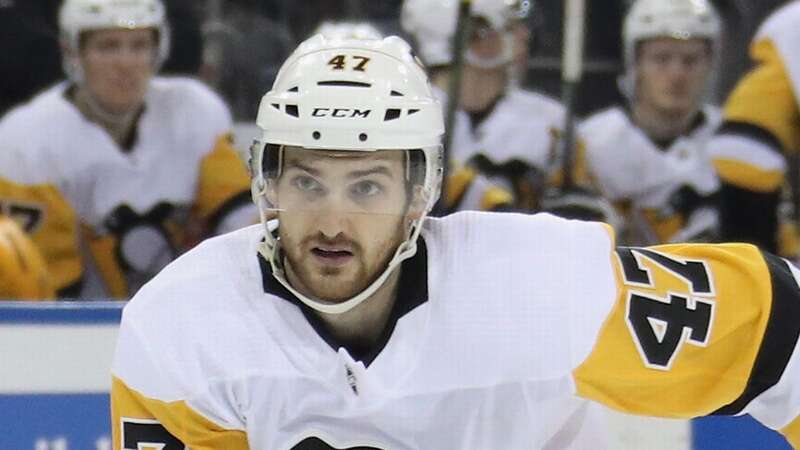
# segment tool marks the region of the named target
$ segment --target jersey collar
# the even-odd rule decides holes
[[[264,292],[273,295],[298,307],[302,312],[308,322],[322,339],[335,351],[342,347],[346,349],[355,360],[363,362],[365,366],[369,366],[385,347],[388,342],[399,319],[428,301],[428,265],[427,250],[424,240],[420,235],[417,245],[417,251],[414,256],[402,262],[397,297],[383,332],[374,345],[367,348],[355,348],[339,342],[329,333],[313,310],[302,302],[273,277],[270,265],[259,253],[258,258]]]

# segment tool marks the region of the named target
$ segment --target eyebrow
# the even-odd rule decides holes
[[[347,179],[356,179],[372,175],[384,175],[391,179],[395,179],[387,166],[380,165],[380,166],[373,167],[368,169],[351,171],[347,175]],[[286,164],[285,170],[294,169],[298,169],[306,172],[314,176],[320,176],[320,171],[316,169],[303,164],[298,161],[288,161]]]

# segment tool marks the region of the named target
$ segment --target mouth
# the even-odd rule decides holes
[[[310,250],[311,252],[318,261],[325,265],[340,266],[348,263],[354,256],[350,250],[333,248],[315,247]]]

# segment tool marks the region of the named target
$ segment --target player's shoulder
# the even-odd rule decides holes
[[[76,141],[85,142],[84,136],[88,123],[72,104],[65,97],[66,83],[60,83],[38,94],[27,102],[16,107],[6,113],[0,120],[0,139],[3,143],[3,149],[0,153],[0,174],[17,182],[28,183],[44,183],[52,180],[62,164],[71,158],[80,157],[71,151],[64,151],[64,146]]]
[[[505,98],[510,106],[521,111],[531,111],[540,116],[544,116],[558,121],[565,113],[565,107],[561,102],[543,93],[515,87],[511,87],[506,93]]]
[[[52,128],[61,126],[65,121],[69,122],[78,117],[77,110],[69,104],[64,95],[67,86],[66,83],[59,83],[39,93],[27,101],[8,111],[0,120],[0,132],[5,137],[29,134],[33,135]],[[45,130],[39,128],[48,125]]]
[[[568,250],[596,248],[608,255],[613,246],[614,238],[613,233],[608,225],[597,222],[570,220],[545,213],[533,214],[505,213],[497,213],[474,211],[461,211],[442,218],[435,218],[427,220],[423,233],[429,247],[434,247],[445,253],[456,255],[463,253],[483,253],[487,256],[496,253],[501,254],[505,251],[518,252],[522,258],[526,257],[525,251],[531,250],[537,253],[559,252],[563,253]]]
[[[193,78],[174,76],[166,77],[160,76],[152,78],[148,102],[158,103],[159,107],[166,107],[190,113],[194,116],[201,115],[218,115],[230,122],[230,113],[222,98],[202,82]]]
[[[222,311],[231,312],[248,300],[244,287],[259,283],[253,269],[257,264],[256,243],[263,234],[261,225],[254,225],[233,232],[207,239],[171,263],[149,282],[141,288],[125,308],[124,321],[147,322],[162,320],[169,322],[190,319],[195,321],[212,323],[214,315]]]
[[[624,108],[620,105],[612,105],[595,112],[586,117],[580,124],[580,129],[583,136],[587,139],[590,137],[601,138],[610,134],[616,133],[620,130],[630,128],[634,126]]]

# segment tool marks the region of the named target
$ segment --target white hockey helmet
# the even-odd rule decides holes
[[[692,39],[696,38],[707,39],[716,47],[720,38],[721,28],[721,20],[713,6],[708,0],[637,0],[631,7],[626,16],[623,27],[623,37],[624,53],[626,68],[635,64],[637,45],[644,40],[660,37],[668,37],[680,39]]]
[[[126,29],[154,28],[158,31],[159,41],[154,70],[158,71],[168,56],[170,44],[170,32],[167,22],[165,9],[161,0],[65,0],[59,12],[59,24],[62,44],[71,51],[63,53],[63,68],[72,82],[80,82],[83,78],[82,70],[78,57],[80,49],[81,33],[92,30],[121,28]]]
[[[379,40],[384,38],[383,34],[375,26],[368,22],[355,22],[323,21],[311,35],[322,34],[327,40],[360,39],[368,39]]]
[[[451,64],[453,56],[453,41],[456,30],[459,0],[404,0],[401,13],[401,27],[414,38],[419,55],[427,66],[438,66]],[[485,19],[491,28],[503,34],[504,47],[500,55],[489,60],[481,59],[467,50],[465,54],[466,61],[471,65],[487,68],[499,67],[510,62],[513,55],[513,38],[507,29],[511,20],[521,12],[518,0],[473,0],[471,6],[471,16]]]
[[[256,123],[264,132],[251,148],[250,164],[253,200],[258,205],[266,236],[258,250],[270,264],[275,278],[309,307],[322,312],[334,314],[346,312],[359,304],[375,292],[402,261],[414,255],[422,223],[438,199],[443,171],[441,140],[444,130],[442,108],[435,98],[424,70],[406,42],[395,36],[379,40],[329,40],[321,35],[316,35],[301,44],[282,66],[271,90],[262,98]],[[282,205],[272,205],[269,196],[270,183],[279,179],[285,147],[330,151],[332,155],[352,152],[401,151],[407,158],[407,183],[414,183],[412,191],[420,194],[418,213],[410,220],[405,241],[398,247],[382,274],[363,291],[342,303],[331,303],[301,294],[286,280],[280,249],[280,241],[274,235],[269,219],[272,211],[281,210]],[[423,157],[416,158],[418,170],[411,176],[412,153]]]

